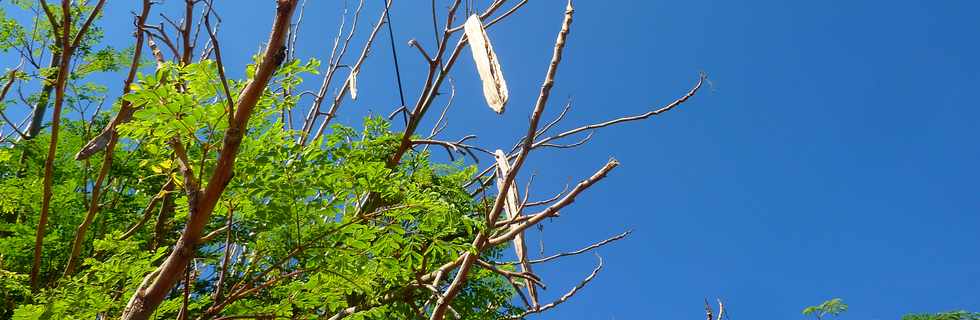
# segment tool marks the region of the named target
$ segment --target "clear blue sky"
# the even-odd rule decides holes
[[[532,198],[545,198],[595,171],[612,155],[624,164],[531,238],[535,254],[539,237],[545,240],[545,254],[577,248],[628,229],[635,230],[629,239],[599,250],[607,266],[590,286],[544,319],[697,319],[703,317],[702,299],[723,298],[733,319],[801,319],[802,307],[841,296],[852,307],[843,319],[896,319],[903,313],[961,309],[980,310],[980,196],[980,154],[979,43],[976,1],[773,1],[579,1],[566,55],[546,118],[554,115],[567,97],[575,102],[563,128],[641,112],[679,97],[693,84],[699,71],[708,72],[712,84],[681,108],[662,117],[598,132],[587,146],[575,150],[536,152],[524,168],[537,173]],[[522,135],[561,21],[564,1],[532,1],[521,12],[489,32],[513,95],[505,115],[497,117],[485,104],[467,51],[455,74],[458,100],[449,116],[446,140],[475,132],[484,148],[508,148]],[[224,55],[231,66],[241,66],[266,38],[272,15],[272,1],[219,1]],[[355,125],[367,113],[386,114],[398,103],[386,34],[360,77],[360,100],[344,105],[339,121]],[[412,37],[433,48],[428,1],[396,1],[392,15],[408,101],[415,101],[423,69],[420,57],[404,44]],[[299,43],[300,56],[325,59],[335,33],[342,2],[313,0],[307,6]],[[545,297],[559,297],[590,272],[595,258],[584,254],[537,270],[550,285]],[[107,6],[107,36],[113,44],[129,45],[131,1],[111,1]],[[376,20],[381,0],[368,0],[362,28]],[[114,76],[111,89],[117,92],[121,77]]]

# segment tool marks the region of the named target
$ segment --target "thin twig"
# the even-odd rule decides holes
[[[511,240],[518,234],[524,230],[557,213],[563,208],[573,203],[578,195],[599,181],[605,178],[610,171],[619,165],[618,161],[614,159],[610,159],[605,165],[589,178],[579,183],[566,195],[560,200],[538,213],[522,224],[512,228],[507,232],[489,240],[490,245],[498,245]]]
[[[215,286],[215,291],[211,299],[217,303],[222,302],[223,296],[223,289],[228,271],[231,255],[232,241],[232,230],[234,209],[230,204],[226,218],[226,237],[224,247],[224,253],[220,267],[220,271],[218,280]]]
[[[2,91],[0,91],[0,103],[2,103],[6,96],[9,90],[15,82],[19,67],[19,66],[8,73],[9,79],[4,85]],[[0,117],[23,139],[27,138],[26,134],[19,129],[18,126],[7,117],[2,108],[0,108]]]
[[[352,83],[352,78],[348,77],[344,82],[339,91],[335,96],[330,107],[325,115],[325,119],[321,123],[316,133],[312,138],[314,141],[322,135],[326,127],[334,117],[344,98],[349,93]],[[366,41],[366,42],[359,58],[351,68],[351,74],[359,72],[369,53],[374,40],[388,14],[392,0],[387,0],[385,9],[378,22]],[[308,133],[304,135],[304,139],[309,136]],[[314,123],[316,116],[314,115]],[[304,144],[307,140],[303,140]]]
[[[598,263],[596,267],[589,276],[584,279],[567,293],[553,302],[532,310],[528,310],[519,315],[508,318],[511,319],[522,319],[532,314],[543,312],[565,302],[571,298],[580,290],[585,287],[588,283],[594,279],[601,270],[603,266],[603,261],[600,256],[596,255],[598,259]]]
[[[665,106],[651,111],[636,115],[623,117],[599,123],[591,124],[587,125],[563,132],[553,136],[545,138],[539,141],[534,143],[532,147],[538,147],[547,144],[551,141],[564,137],[588,130],[592,130],[621,123],[646,119],[650,117],[659,115],[671,110],[687,101],[691,97],[696,94],[706,79],[706,74],[702,73],[699,77],[697,82],[693,88],[688,91],[685,95]]]
[[[224,67],[219,42],[215,33],[212,29],[210,22],[210,17],[213,7],[212,0],[206,1],[207,11],[204,15],[204,22],[207,32],[212,44],[215,56],[215,61],[218,73],[220,79],[227,103],[228,117],[229,125],[234,121],[233,117],[235,113],[234,104],[235,103],[230,91],[228,81],[224,71]]]
[[[584,253],[603,246],[607,244],[624,238],[631,234],[632,230],[629,230],[622,233],[593,244],[578,250],[570,252],[565,252],[538,259],[530,260],[529,263],[534,264],[547,262],[562,257],[576,255]],[[513,262],[501,262],[495,263],[502,265],[511,265],[519,263],[515,261]]]
[[[136,234],[136,233],[149,219],[152,215],[152,212],[156,205],[168,194],[167,190],[171,190],[174,184],[172,179],[168,179],[161,189],[149,202],[143,211],[142,218],[125,232],[118,240],[124,240]]]

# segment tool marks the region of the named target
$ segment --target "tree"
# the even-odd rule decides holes
[[[362,22],[362,0],[341,27],[326,63],[297,57],[293,48],[300,28],[298,0],[277,0],[269,13],[275,17],[270,34],[242,79],[228,79],[217,35],[217,10],[211,0],[185,0],[179,21],[162,14],[165,23],[149,24],[156,3],[146,0],[134,18],[134,47],[120,51],[104,45],[97,24],[105,1],[63,1],[59,4],[14,1],[34,17],[31,25],[3,16],[2,49],[17,51],[35,72],[26,72],[17,67],[8,72],[1,100],[5,105],[19,103],[6,99],[9,88],[40,84],[36,94],[18,102],[35,110],[22,125],[2,116],[10,130],[0,141],[0,190],[6,197],[0,201],[0,254],[1,316],[21,319],[118,317],[122,319],[343,318],[383,319],[398,318],[518,319],[548,310],[569,300],[599,274],[603,260],[578,284],[553,301],[542,301],[537,289],[544,285],[531,266],[590,251],[628,236],[628,231],[577,250],[531,260],[524,245],[524,232],[569,207],[577,197],[607,176],[620,162],[611,160],[570,189],[538,202],[520,194],[517,180],[532,151],[548,148],[571,149],[587,142],[595,130],[661,115],[693,97],[705,79],[702,74],[692,89],[672,102],[647,112],[594,123],[551,134],[571,107],[567,104],[556,119],[541,123],[572,26],[573,4],[567,3],[552,54],[524,136],[509,151],[472,145],[472,135],[454,141],[438,138],[455,92],[443,94],[456,62],[468,45],[484,85],[484,96],[492,110],[503,113],[508,99],[507,84],[486,30],[518,12],[528,1],[495,0],[464,20],[460,0],[449,1],[436,42],[429,50],[412,40],[427,68],[415,105],[398,107],[390,118],[367,117],[359,129],[332,122],[346,100],[357,96],[357,76],[386,24],[391,1],[386,2],[358,51],[352,41]],[[126,69],[122,96],[101,112],[105,87],[86,78],[90,73]],[[418,131],[436,100],[447,104],[428,135]],[[462,160],[440,163],[429,148],[463,156]],[[42,124],[50,90],[54,92],[53,114],[44,132]],[[315,91],[304,92],[304,79],[323,77]],[[483,170],[463,160],[493,159]],[[405,117],[400,131],[389,121],[400,112]],[[577,143],[561,141],[589,133]],[[505,259],[511,249],[516,260]]]

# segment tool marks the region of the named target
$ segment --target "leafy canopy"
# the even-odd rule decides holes
[[[222,314],[257,314],[302,318],[318,318],[352,306],[378,304],[373,310],[353,315],[353,319],[413,319],[432,293],[426,287],[406,285],[468,251],[489,203],[471,195],[462,186],[473,178],[476,168],[458,163],[434,163],[427,152],[411,152],[395,169],[384,165],[401,138],[382,118],[367,118],[359,128],[337,125],[319,141],[303,146],[294,142],[297,133],[276,116],[297,103],[299,97],[282,94],[282,89],[295,87],[321,67],[317,60],[292,60],[281,66],[257,106],[238,157],[234,178],[224,193],[207,230],[217,233],[198,247],[187,282],[174,290],[153,316],[157,319],[174,319],[182,306],[186,289],[190,314],[203,314],[220,305]],[[75,111],[63,119],[56,153],[52,211],[43,245],[42,290],[32,295],[27,278],[31,265],[48,134],[0,147],[0,253],[0,318],[31,319],[85,319],[118,315],[145,275],[160,264],[188,218],[187,194],[173,146],[177,142],[185,148],[190,170],[203,182],[214,166],[223,131],[228,128],[229,102],[222,89],[215,62],[207,59],[184,65],[169,62],[143,68],[127,94],[97,114],[80,117],[105,98],[105,86],[86,80],[90,74],[121,70],[130,51],[94,47],[102,36],[95,32],[70,79],[66,106]],[[75,161],[72,155],[105,126],[124,100],[139,108],[131,121],[118,127],[120,136],[93,229],[86,234],[80,268],[72,276],[63,276],[75,231],[86,215],[102,152],[85,161]],[[452,304],[464,319],[498,319],[523,311],[511,303],[515,288],[488,270],[473,270],[463,293]],[[18,45],[28,34],[13,19],[2,19],[1,50]],[[385,205],[374,212],[359,213],[357,207],[368,193],[378,194]],[[230,92],[240,92],[247,80],[230,80]],[[489,262],[500,257],[501,247],[482,253]],[[220,286],[223,296],[214,293]]]

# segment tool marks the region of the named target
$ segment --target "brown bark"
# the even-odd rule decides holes
[[[102,141],[99,139],[108,139],[105,146],[106,150],[102,166],[93,187],[91,200],[86,217],[77,228],[71,251],[64,274],[67,278],[73,274],[78,261],[88,228],[101,207],[99,204],[102,186],[112,165],[115,146],[118,140],[118,135],[115,130],[118,119],[125,113],[121,111],[116,117],[94,141]],[[144,33],[137,27],[134,33],[136,40],[135,47],[129,72],[123,86],[123,95],[129,94],[132,82],[135,78],[141,56]],[[144,0],[142,11],[137,21],[137,25],[143,25],[149,13],[151,4],[150,0]],[[98,150],[84,148],[76,155],[76,159],[86,159]],[[120,110],[132,109],[131,103],[124,100]],[[87,149],[89,153],[85,153]]]
[[[195,248],[218,200],[233,176],[234,161],[247,128],[248,120],[255,106],[279,65],[285,57],[285,41],[297,0],[277,0],[277,11],[271,34],[261,61],[256,71],[255,76],[240,95],[231,123],[225,134],[218,160],[207,185],[198,197],[189,199],[190,217],[179,239],[170,255],[158,269],[146,276],[143,282],[130,300],[121,317],[126,320],[147,319],[166,297],[169,292],[180,279],[187,264],[194,255]]]
[[[34,249],[33,262],[30,278],[32,290],[36,290],[39,284],[38,276],[40,268],[44,235],[50,209],[50,205],[52,194],[53,172],[53,164],[56,153],[58,138],[62,105],[64,97],[64,88],[67,77],[68,69],[67,59],[63,59],[60,63],[57,79],[55,83],[55,97],[53,115],[51,126],[51,136],[48,151],[45,162],[44,169],[42,203],[36,234]],[[64,50],[64,56],[71,56],[71,51],[65,45]]]
[[[88,17],[81,26],[75,37],[71,38],[71,26],[70,1],[62,0],[62,7],[63,16],[59,36],[55,26],[57,43],[61,45],[61,50],[59,68],[55,85],[55,98],[52,118],[50,142],[44,168],[42,203],[36,235],[32,268],[30,277],[32,290],[37,290],[39,283],[38,277],[40,269],[44,235],[49,213],[52,194],[53,173],[53,164],[56,154],[62,106],[64,99],[66,82],[69,75],[69,67],[74,51],[98,14],[106,0],[100,0]],[[42,6],[47,10],[47,3],[42,0]],[[49,18],[53,20],[52,15],[48,13]]]

